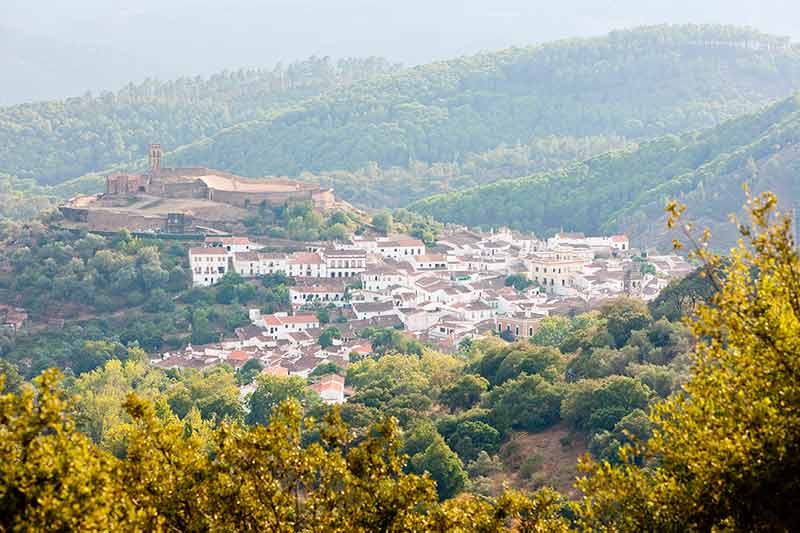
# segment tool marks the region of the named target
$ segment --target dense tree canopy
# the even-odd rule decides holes
[[[141,163],[149,143],[160,142],[166,147],[176,148],[210,136],[229,126],[265,117],[332,88],[392,71],[398,67],[378,58],[344,59],[336,63],[327,58],[312,58],[274,69],[244,70],[220,73],[209,78],[183,78],[169,82],[149,80],[137,85],[130,84],[115,93],[106,92],[98,96],[86,95],[61,101],[25,104],[0,109],[0,145],[5,148],[0,156],[0,170],[24,178],[34,178],[43,183],[56,183],[116,165],[135,166]],[[227,168],[231,162],[218,161],[216,167]]]
[[[800,188],[797,176],[796,138],[800,129],[800,97],[791,97],[754,114],[731,120],[711,129],[663,137],[642,143],[635,149],[611,152],[576,163],[559,170],[495,183],[431,197],[410,205],[409,209],[425,214],[435,215],[439,220],[470,225],[501,226],[534,231],[547,235],[561,228],[592,233],[620,231],[647,239],[645,245],[669,243],[666,227],[657,217],[669,198],[681,196],[693,207],[693,215],[719,229],[716,246],[736,242],[726,218],[729,213],[738,211],[742,203],[741,185],[747,181],[754,190],[790,190],[792,198]]]
[[[585,523],[592,528],[622,530],[796,530],[800,525],[798,510],[798,451],[800,447],[800,390],[797,381],[800,322],[799,261],[788,217],[773,217],[777,200],[771,193],[751,201],[751,221],[740,226],[743,241],[726,262],[703,247],[708,236],[701,237],[694,253],[707,264],[706,273],[719,290],[708,305],[701,306],[691,328],[700,340],[694,353],[691,379],[684,385],[685,394],[674,395],[651,411],[654,437],[622,452],[623,465],[588,464],[588,476],[580,481],[580,487],[589,494],[584,506]],[[679,218],[680,207],[671,206],[673,220]],[[636,465],[645,461],[646,469]]]

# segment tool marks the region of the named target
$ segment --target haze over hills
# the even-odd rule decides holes
[[[43,183],[53,183],[118,164],[129,164],[142,156],[147,144],[158,140],[168,146],[178,146],[204,138],[236,123],[290,108],[297,103],[335,86],[347,84],[398,68],[381,58],[343,59],[335,62],[328,58],[310,58],[302,61],[268,70],[244,70],[220,73],[208,78],[183,78],[164,83],[151,80],[137,85],[129,84],[116,93],[105,93],[97,97],[86,95],[61,101],[19,105],[0,109],[0,145],[5,148],[0,156],[0,170],[24,178],[33,178]]]
[[[538,0],[441,0],[435,3],[411,0],[400,3],[354,0],[315,2],[308,0],[140,0],[134,3],[83,0],[56,2],[50,0],[4,0],[0,38],[0,68],[14,74],[5,78],[0,90],[0,105],[80,95],[87,90],[118,90],[130,81],[139,82],[147,78],[172,79],[180,76],[209,75],[220,70],[271,66],[280,61],[291,62],[313,55],[343,57],[378,55],[409,64],[420,64],[485,50],[540,43],[562,38],[600,35],[613,29],[663,23],[711,23],[751,25],[770,33],[800,38],[797,3],[790,0],[704,0],[700,2],[689,0],[601,0],[589,3],[576,0],[553,2]]]
[[[508,180],[424,199],[411,205],[409,209],[426,214],[435,214],[439,220],[470,225],[509,226],[546,234],[563,229],[592,233],[622,231],[635,237],[637,243],[647,245],[669,243],[663,212],[667,201],[676,197],[689,205],[688,216],[714,231],[716,247],[728,245],[735,239],[735,227],[729,224],[727,214],[739,211],[745,199],[741,185],[747,182],[753,192],[772,190],[784,199],[784,208],[791,208],[800,191],[800,96],[794,96],[754,114],[731,120],[711,129],[679,135],[669,135],[643,143],[636,149],[607,153],[553,172]]]
[[[222,133],[203,143],[182,149],[176,160],[222,166],[246,174],[296,174],[304,170],[356,169],[372,160],[383,166],[407,164],[409,160],[434,161],[458,161],[463,154],[488,150],[502,144],[526,143],[541,137],[612,135],[639,139],[711,125],[754,108],[800,87],[800,51],[784,40],[733,27],[662,26],[613,33],[604,38],[556,42],[549,45],[484,54],[406,70],[389,77],[370,80],[327,95],[270,120],[257,120]]]
[[[373,60],[360,62],[355,74],[339,80],[330,60],[311,59],[310,78],[322,80],[309,90],[278,93],[263,89],[273,71],[220,75],[207,82],[185,80],[169,84],[148,83],[101,97],[12,107],[0,111],[0,142],[9,147],[0,157],[0,171],[51,184],[115,165],[135,167],[146,142],[158,141],[175,152],[166,156],[170,164],[206,165],[252,176],[275,174],[297,175],[308,170],[327,176],[339,170],[356,172],[367,167],[417,166],[416,161],[437,167],[418,176],[409,171],[407,192],[379,193],[386,187],[379,178],[355,190],[367,192],[357,199],[374,206],[399,205],[436,192],[559,167],[577,157],[585,157],[655,136],[708,126],[755,109],[800,87],[800,51],[787,40],[736,27],[704,26],[662,26],[615,32],[603,38],[570,40],[526,48],[515,48],[395,71],[389,63]],[[510,167],[475,173],[462,167],[477,155],[498,150],[514,148]],[[348,189],[346,173],[335,183]],[[440,164],[460,166],[442,173]]]

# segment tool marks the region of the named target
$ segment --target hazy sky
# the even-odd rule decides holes
[[[139,81],[148,76],[165,79],[183,75],[206,74],[227,68],[273,65],[276,61],[290,61],[314,55],[337,57],[379,55],[408,65],[514,45],[527,45],[561,38],[604,34],[613,29],[660,23],[722,23],[752,26],[762,31],[800,39],[800,0],[460,0],[143,0],[1,0],[0,29],[0,104],[80,94],[87,89],[117,88],[128,81]]]

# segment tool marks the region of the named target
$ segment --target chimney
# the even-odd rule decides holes
[[[160,144],[151,144],[149,147],[149,170],[151,174],[158,174],[161,168],[162,153],[162,149]]]

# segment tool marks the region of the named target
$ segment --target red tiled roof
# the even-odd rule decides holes
[[[297,252],[292,254],[289,261],[293,264],[322,264],[323,261],[319,254],[311,252]]]
[[[226,255],[229,253],[225,249],[217,247],[206,248],[204,247],[194,247],[189,250],[190,255]]]
[[[250,358],[250,354],[247,352],[239,350],[234,350],[229,353],[227,357],[228,360],[237,361],[246,361]]]

